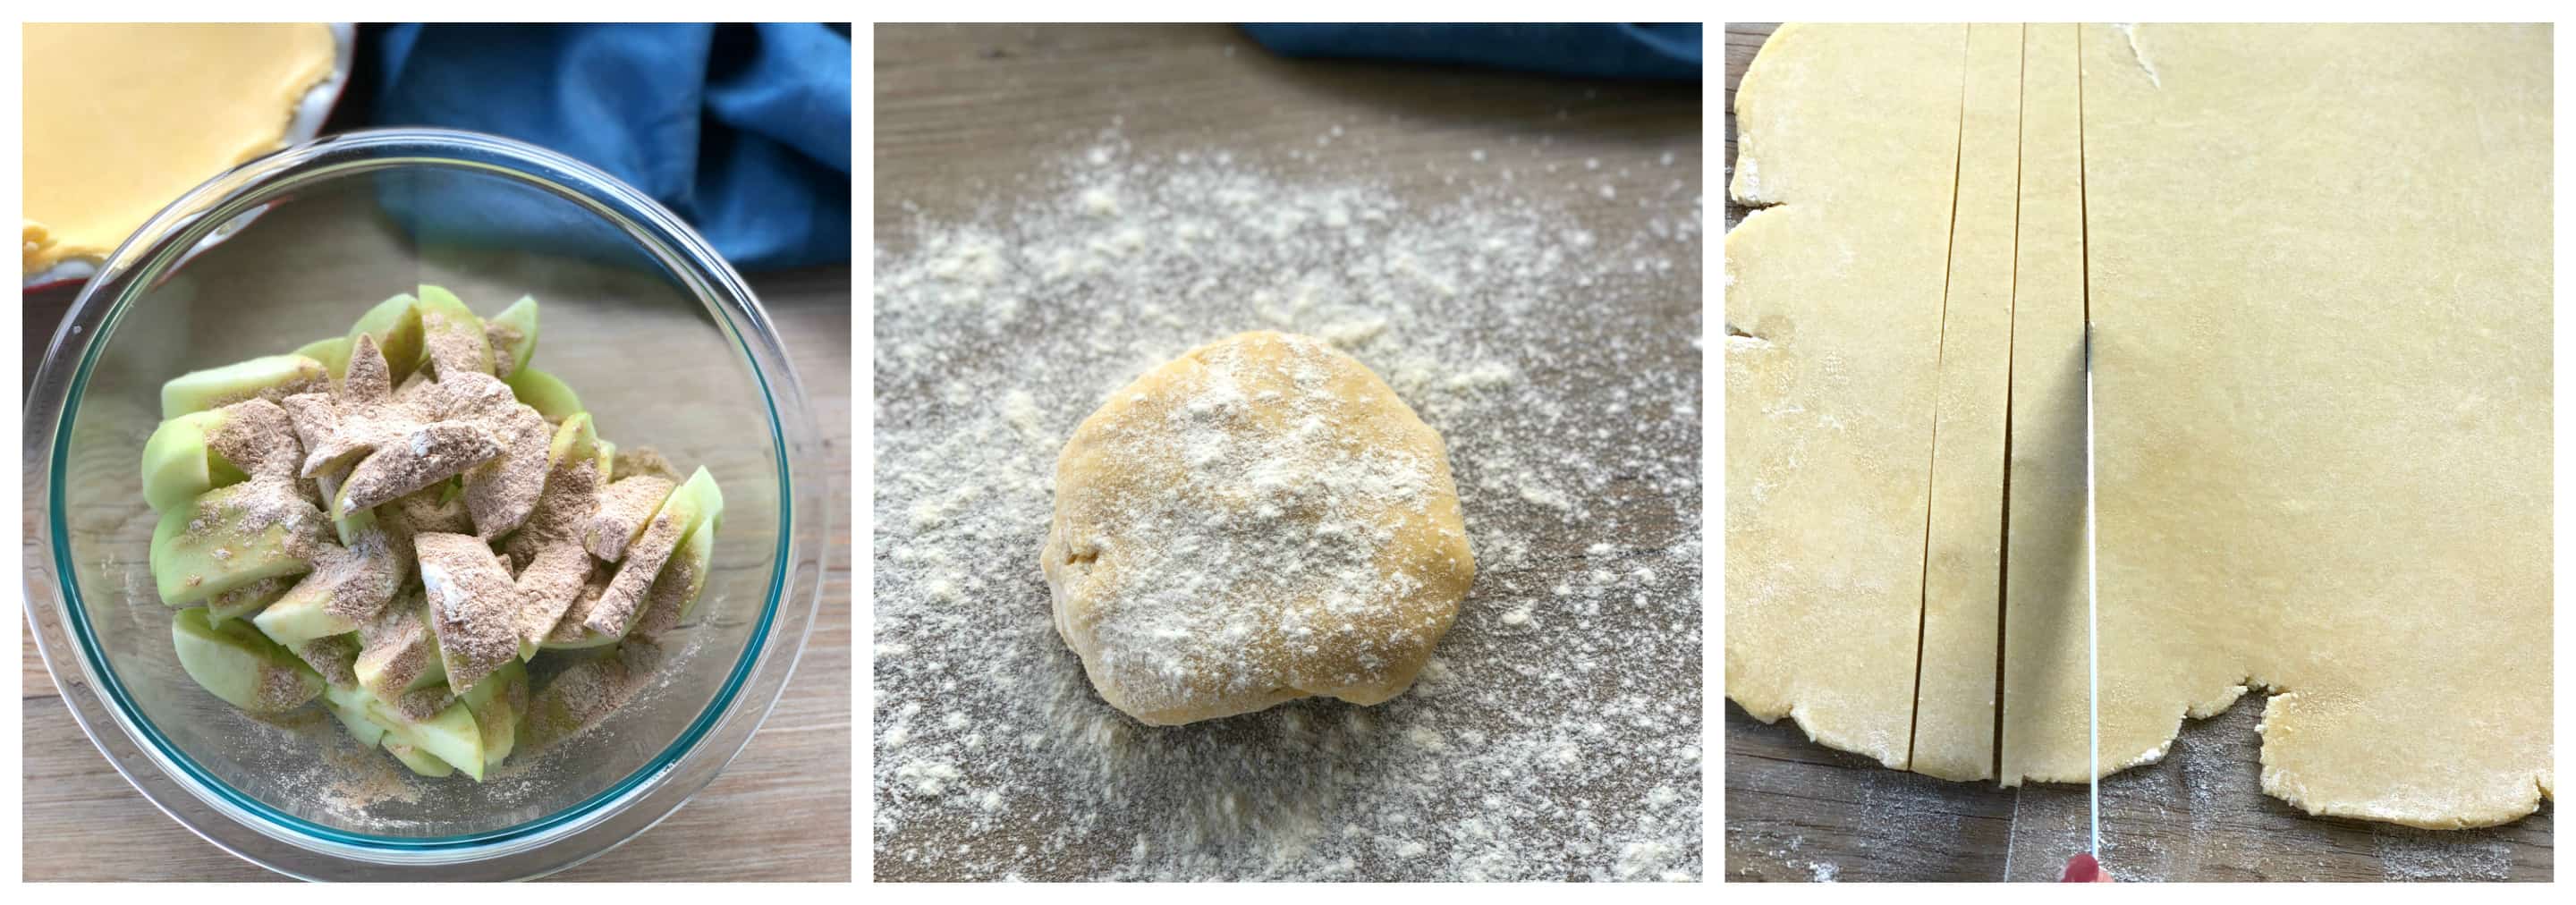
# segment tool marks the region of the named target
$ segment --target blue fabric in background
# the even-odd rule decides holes
[[[1381,58],[1530,70],[1572,76],[1696,81],[1702,78],[1701,24],[1623,24],[1245,24],[1241,28],[1269,51],[1292,57]]]
[[[370,120],[377,126],[440,126],[495,134],[539,145],[592,165],[648,194],[688,221],[738,268],[749,270],[844,262],[850,257],[852,70],[849,37],[821,24],[613,24],[539,26],[404,24],[384,27],[369,65],[376,77]],[[418,192],[387,190],[384,202],[418,237],[491,246],[521,245],[580,254],[614,238],[562,233],[563,211],[531,209],[554,203],[470,179],[432,180],[441,192],[489,190],[489,204],[412,203]]]

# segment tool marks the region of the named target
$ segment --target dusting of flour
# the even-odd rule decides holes
[[[1435,199],[1401,194],[1366,157],[1335,166],[1309,155],[1285,171],[1225,149],[1145,154],[1112,134],[1064,153],[967,216],[882,229],[875,264],[874,856],[878,879],[1677,880],[1703,877],[1699,222],[1697,189],[1657,180],[1568,212],[1516,193],[1504,161],[1467,160]],[[1445,438],[1479,567],[1473,589],[1413,690],[1374,708],[1307,699],[1241,717],[1160,729],[1140,724],[1102,703],[1054,628],[1037,556],[1050,519],[1055,458],[1076,423],[1138,374],[1199,344],[1254,328],[1325,338],[1375,370]]]

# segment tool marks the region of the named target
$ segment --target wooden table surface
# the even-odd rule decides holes
[[[755,880],[847,881],[850,877],[851,526],[849,522],[851,433],[851,291],[848,267],[840,266],[750,276],[806,388],[820,427],[832,525],[819,614],[789,685],[746,749],[684,807],[641,835],[555,877],[568,880],[732,881]],[[23,726],[23,877],[31,881],[172,880],[246,881],[282,878],[207,843],[153,807],[114,770],[76,725],[40,657],[30,630],[22,652]],[[28,383],[74,295],[68,290],[25,295]]]
[[[2087,804],[2084,786],[2037,785],[2005,790],[1991,783],[1955,783],[1883,768],[1870,759],[1812,744],[1789,719],[1766,726],[1728,701],[1725,727],[1726,879],[1733,880],[1929,881],[2050,880],[2086,841]],[[2546,880],[2552,876],[2553,805],[2507,827],[2439,833],[2371,822],[2309,817],[2259,790],[2260,695],[2251,695],[2216,718],[2185,722],[2168,757],[2158,764],[2117,773],[2102,783],[2104,861],[2122,878],[2211,881]],[[1726,26],[1726,156],[1731,177],[1736,135],[1732,106],[1735,86],[1775,25],[1734,23]],[[1730,201],[1726,216],[1730,230],[1744,212]]]

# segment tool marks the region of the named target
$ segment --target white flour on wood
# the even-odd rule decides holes
[[[1699,206],[1680,182],[1622,185],[1616,227],[1515,194],[1503,160],[1450,162],[1441,201],[1397,192],[1362,152],[1296,155],[1298,176],[1274,175],[1240,152],[1141,155],[1113,134],[985,194],[988,206],[958,222],[921,218],[884,232],[875,268],[875,864],[880,879],[1668,880],[1702,878]],[[1324,337],[1375,370],[1446,439],[1478,565],[1474,588],[1413,689],[1378,707],[1309,699],[1238,717],[1170,728],[1146,727],[1104,704],[1055,630],[1037,555],[1050,520],[1055,459],[1075,424],[1139,373],[1199,344],[1255,328]],[[897,186],[880,201],[913,209]]]

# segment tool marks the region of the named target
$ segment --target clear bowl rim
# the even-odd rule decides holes
[[[497,136],[443,129],[383,129],[339,134],[287,147],[214,177],[164,208],[107,258],[57,330],[28,392],[26,455],[45,467],[26,469],[28,516],[42,504],[45,531],[31,533],[27,607],[39,649],[76,723],[124,778],[161,810],[207,841],[273,871],[310,878],[434,872],[449,879],[460,865],[501,866],[498,876],[537,876],[577,864],[626,840],[674,811],[740,753],[781,694],[816,620],[829,514],[816,498],[825,482],[814,472],[819,430],[778,336],[751,290],[703,238],[652,199],[591,167],[541,148]],[[508,828],[443,837],[384,836],[323,826],[243,795],[198,766],[134,709],[91,634],[69,559],[61,456],[82,387],[116,322],[151,282],[206,246],[247,226],[271,200],[289,189],[351,176],[421,166],[471,170],[532,185],[612,222],[685,282],[746,362],[766,401],[772,449],[780,463],[780,537],[758,621],[722,687],[680,734],[644,766],[581,802]],[[65,655],[78,666],[77,685],[66,682]],[[228,831],[246,828],[285,849]],[[125,738],[107,736],[101,723],[113,723]]]

